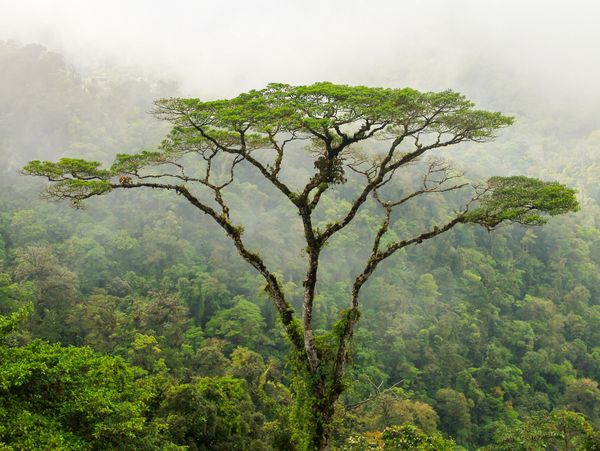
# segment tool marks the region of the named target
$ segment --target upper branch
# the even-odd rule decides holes
[[[347,226],[354,218],[360,208],[368,198],[370,193],[386,184],[391,178],[396,170],[412,162],[429,150],[447,146],[460,142],[463,138],[455,136],[445,141],[437,140],[433,143],[425,146],[417,143],[416,148],[413,152],[404,154],[396,160],[394,159],[397,149],[408,135],[405,133],[395,138],[386,155],[375,168],[371,168],[369,172],[363,174],[367,176],[367,182],[358,197],[354,200],[345,216],[340,220],[332,224],[328,227],[319,235],[319,239],[325,242],[337,232]]]
[[[253,157],[247,147],[245,140],[245,131],[240,131],[241,148],[237,149],[233,147],[229,147],[222,143],[205,130],[205,128],[198,125],[191,120],[189,120],[190,125],[196,129],[202,136],[209,141],[218,149],[226,153],[239,155],[253,166],[280,191],[287,197],[291,199],[292,191],[278,177],[278,170],[273,170],[271,171],[259,161]]]

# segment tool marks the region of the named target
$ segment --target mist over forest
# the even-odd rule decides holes
[[[401,2],[222,2],[44,2],[29,0],[0,6],[0,450],[135,450],[600,450],[600,116],[598,7],[589,2],[445,1]]]

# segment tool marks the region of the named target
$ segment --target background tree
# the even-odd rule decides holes
[[[53,183],[46,190],[48,197],[71,200],[76,207],[88,198],[118,189],[151,188],[176,192],[212,219],[225,231],[241,256],[265,278],[267,291],[275,305],[294,351],[298,374],[296,389],[301,446],[305,449],[327,449],[335,403],[345,388],[344,379],[350,344],[360,315],[359,295],[364,285],[382,261],[408,246],[426,241],[461,224],[479,224],[490,230],[505,222],[540,225],[550,216],[578,209],[573,190],[556,183],[521,177],[492,177],[486,185],[469,185],[440,160],[422,161],[423,155],[465,142],[484,142],[493,138],[496,131],[512,123],[512,119],[503,115],[474,109],[473,104],[456,92],[424,93],[409,89],[383,89],[318,83],[308,86],[269,85],[264,90],[247,92],[233,99],[205,102],[195,99],[167,99],[156,101],[155,115],[172,123],[174,127],[158,150],[118,156],[110,169],[103,169],[100,163],[67,158],[54,162],[31,161],[23,172],[46,177]],[[243,184],[243,177],[251,176],[247,169],[252,169],[271,186],[269,193],[278,192],[287,198],[300,219],[306,254],[306,269],[299,318],[278,274],[267,264],[266,258],[250,248],[233,206],[237,201],[226,193],[231,186]],[[330,333],[315,334],[313,319],[320,260],[323,248],[359,217],[359,211],[368,201],[381,211],[381,222],[375,226],[365,263],[351,284],[348,307]],[[464,189],[471,193],[461,198],[465,206],[440,218],[438,224],[415,232],[403,223],[397,212],[412,200],[433,193],[447,193]],[[390,181],[403,174],[409,179],[422,170],[417,189],[399,194]],[[333,191],[341,191],[350,199],[334,210],[322,208]],[[303,184],[294,183],[289,175],[299,161],[309,173]],[[304,159],[293,157],[304,149]]]
[[[15,272],[15,276],[18,281],[31,281],[34,286],[34,312],[31,318],[32,328],[39,337],[54,341],[66,342],[71,334],[66,327],[66,320],[79,291],[78,276],[61,265],[48,247],[41,247],[31,246],[21,250],[17,256],[17,266]]]
[[[168,390],[158,412],[158,421],[168,425],[169,434],[172,441],[191,450],[263,450],[268,449],[259,437],[252,437],[251,432],[256,429],[254,424],[258,419],[248,394],[244,389],[242,380],[225,377],[221,378],[200,378],[188,384],[177,385]]]
[[[567,385],[562,401],[563,405],[569,410],[575,411],[584,414],[592,424],[597,425],[600,419],[600,390],[596,381],[586,378],[582,379],[576,379],[572,381]]]
[[[181,449],[162,439],[155,429],[147,423],[147,400],[154,395],[134,378],[135,369],[121,358],[97,355],[88,347],[63,347],[58,343],[50,344],[37,339],[23,347],[11,345],[11,336],[31,311],[26,307],[8,316],[0,316],[0,356],[2,363],[0,374],[0,448],[5,449],[25,450],[30,449],[67,449],[88,450],[111,449]]]
[[[548,414],[540,414],[526,418],[524,422],[520,422],[509,427],[503,425],[495,434],[495,444],[483,449],[491,451],[516,450],[521,451],[554,449],[563,451],[576,450],[600,450],[600,442],[599,438],[583,415],[566,410],[556,410]]]
[[[229,309],[224,309],[218,312],[210,319],[206,325],[206,331],[212,335],[226,339],[234,345],[240,345],[244,343],[250,344],[253,348],[257,348],[257,344],[264,341],[262,338],[263,334],[264,322],[259,309],[256,305],[241,297],[239,297],[233,300],[236,302],[235,306]]]

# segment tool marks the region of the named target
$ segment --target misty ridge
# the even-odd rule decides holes
[[[145,45],[130,38],[147,23],[160,24],[160,7],[141,10],[138,21],[93,44],[102,23],[122,24],[137,6],[129,2],[116,17],[113,3],[84,12],[77,5],[42,6],[31,18],[17,7],[6,12],[18,24],[28,20],[36,27],[7,29],[0,45],[0,357],[5,363],[0,382],[0,445],[12,449],[246,449],[432,449],[525,449],[540,441],[540,449],[597,449],[600,442],[600,207],[600,127],[594,78],[597,69],[588,52],[595,48],[594,39],[567,55],[569,46],[546,27],[562,23],[573,40],[590,33],[590,21],[581,19],[580,29],[561,19],[562,7],[550,6],[546,14],[528,4],[512,19],[497,5],[484,12],[469,1],[474,21],[461,32],[462,12],[438,1],[405,11],[439,29],[429,35],[413,23],[393,35],[394,19],[370,7],[361,14],[351,1],[345,16],[348,26],[333,24],[325,46],[316,33],[299,40],[298,25],[324,26],[340,5],[326,4],[318,14],[263,2],[256,6],[240,5],[229,16],[219,8],[206,18],[181,17],[181,41],[222,34],[223,42],[198,47],[148,35]],[[515,117],[514,125],[497,130],[495,140],[481,144],[465,142],[434,152],[404,168],[381,192],[399,198],[419,188],[430,163],[443,161],[462,183],[476,183],[494,176],[524,175],[575,187],[581,211],[554,218],[542,228],[506,224],[493,232],[464,226],[404,250],[383,263],[363,291],[361,317],[352,348],[345,390],[337,401],[328,444],[306,445],[301,425],[313,420],[302,409],[302,390],[278,312],[260,275],[238,256],[225,233],[181,197],[166,191],[121,190],[86,200],[81,211],[40,195],[46,183],[22,174],[28,161],[85,158],[110,167],[116,154],[155,151],[172,127],[152,115],[156,100],[166,98],[227,99],[274,82],[306,85],[325,80],[346,85],[460,92],[478,108]],[[300,313],[305,298],[306,256],[302,217],[272,185],[244,161],[223,196],[231,208],[231,223],[243,226],[243,239],[272,268],[293,308]],[[323,246],[313,312],[314,333],[323,357],[334,351],[331,342],[346,313],[353,280],[369,258],[381,218],[381,205],[369,196],[352,223]],[[437,192],[394,211],[384,245],[445,222],[470,200],[465,193]],[[358,193],[360,175],[345,171],[346,181],[325,192],[312,220],[321,231],[344,215]],[[289,145],[280,173],[281,180],[299,191],[315,172],[315,147],[300,140]],[[232,37],[253,29],[244,16],[261,11],[274,29],[249,35],[248,44],[257,50],[239,53],[240,68],[231,62]],[[357,144],[353,151],[371,155],[384,153],[386,142],[375,140]],[[218,179],[227,180],[229,159],[224,159],[213,168]],[[206,166],[183,158],[192,175],[202,174]],[[206,192],[189,190],[210,207],[219,206]],[[65,12],[62,29],[43,18]],[[514,35],[504,35],[503,20],[512,23]],[[399,42],[412,35],[417,43],[400,48]],[[544,26],[528,28],[535,12]],[[163,30],[166,36],[176,25],[165,19]],[[525,48],[540,50],[528,59]],[[265,155],[259,163],[273,164]]]

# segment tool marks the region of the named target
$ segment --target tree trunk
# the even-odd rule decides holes
[[[343,381],[349,349],[349,344],[360,315],[355,307],[348,310],[344,316],[334,327],[336,337],[331,337],[334,342],[322,343],[314,350],[319,362],[318,366],[312,366],[307,352],[298,353],[295,393],[296,391],[296,409],[295,413],[299,435],[299,450],[304,451],[327,451],[331,449],[330,443],[333,430],[332,425],[336,403],[345,388]]]
[[[308,426],[312,429],[308,433],[310,438],[304,447],[303,451],[328,451],[331,449],[330,444],[335,401],[333,401],[327,395],[320,398],[315,398],[315,402],[312,407],[311,420]]]
[[[333,372],[322,367],[317,370],[317,374],[310,372],[306,363],[298,370],[303,371],[295,377],[296,381],[294,389],[296,397],[294,416],[296,427],[299,451],[329,451],[331,447],[331,441],[333,430],[333,421],[336,403],[342,391],[343,384],[338,381],[334,381]]]

